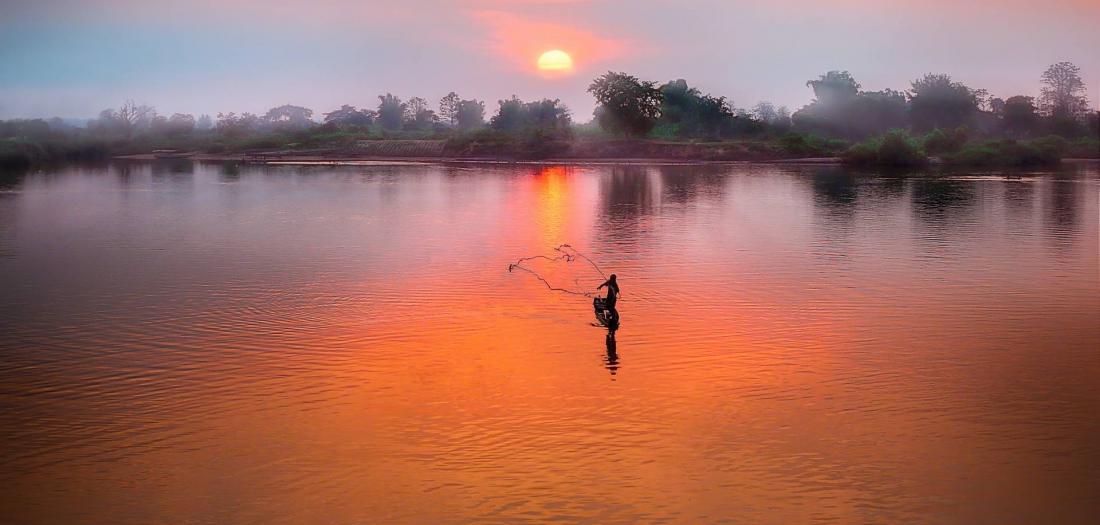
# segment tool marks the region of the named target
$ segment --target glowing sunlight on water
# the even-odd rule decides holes
[[[6,487],[0,513],[13,523],[302,523],[731,522],[735,523],[884,522],[1089,523],[1100,513],[1100,272],[1098,268],[1098,171],[1095,165],[1020,176],[854,174],[835,167],[727,166],[455,166],[241,167],[214,164],[160,163],[62,169],[3,179],[0,195],[0,479]],[[530,275],[506,271],[510,262],[568,242],[620,277],[622,328],[610,348],[586,298],[552,293]],[[599,276],[561,266],[547,269],[570,284],[595,285]]]

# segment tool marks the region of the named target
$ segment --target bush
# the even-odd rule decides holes
[[[855,145],[850,148],[842,154],[842,159],[846,164],[870,166],[890,166],[905,167],[920,166],[927,163],[927,159],[918,143],[903,130],[891,130],[881,137],[871,139]]]
[[[927,134],[923,140],[923,148],[926,153],[934,155],[957,152],[967,143],[969,136],[969,130],[964,126],[960,126],[952,132],[948,133],[943,130],[938,128]]]
[[[1014,140],[1003,140],[971,145],[954,154],[944,157],[944,162],[949,165],[974,166],[1026,167],[1039,166],[1050,166],[1059,164],[1067,146],[1064,139],[1047,137],[1027,143],[1021,143]]]
[[[844,141],[836,139],[825,139],[812,134],[792,133],[786,133],[778,139],[780,149],[785,153],[792,155],[809,156],[825,156],[832,155],[841,150],[847,145]]]
[[[1096,138],[1092,138],[1084,137],[1068,145],[1065,156],[1072,158],[1088,158],[1095,159],[1100,158],[1100,141]]]

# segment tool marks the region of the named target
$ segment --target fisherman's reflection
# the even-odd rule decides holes
[[[609,370],[613,381],[619,366],[619,357],[616,350],[616,341],[613,332],[609,332],[605,337],[606,353],[606,357],[604,361],[605,368]]]

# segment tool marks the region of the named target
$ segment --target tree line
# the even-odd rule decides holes
[[[972,88],[945,74],[927,74],[912,81],[908,90],[866,91],[848,71],[830,71],[805,83],[815,93],[813,101],[792,114],[785,108],[763,101],[749,111],[734,108],[728,99],[702,93],[679,80],[660,85],[623,73],[610,72],[594,80],[588,90],[598,101],[595,118],[601,128],[610,133],[635,138],[658,136],[723,138],[772,130],[790,130],[848,139],[861,139],[895,129],[905,129],[923,133],[938,129],[954,130],[962,125],[985,134],[1022,138],[1053,134],[1071,138],[1083,136],[1096,129],[1097,114],[1089,110],[1087,94],[1077,66],[1068,62],[1060,62],[1049,67],[1040,77],[1041,93],[1038,99],[1022,94],[1004,99],[990,96],[987,90]]]
[[[494,114],[487,116],[486,102],[449,93],[434,104],[421,97],[402,98],[391,93],[377,96],[377,103],[369,107],[346,104],[315,119],[312,109],[287,103],[261,114],[229,112],[215,115],[159,114],[153,107],[128,100],[117,108],[105,109],[82,127],[58,118],[0,121],[0,149],[53,147],[69,156],[82,156],[84,151],[128,152],[143,147],[181,147],[212,151],[282,146],[289,143],[318,145],[326,137],[417,138],[447,138],[453,140],[513,141],[535,149],[539,142],[570,141],[580,129],[587,136],[681,140],[774,139],[792,152],[821,153],[821,148],[807,147],[808,140],[837,139],[855,141],[881,136],[891,129],[926,134],[923,146],[927,151],[948,150],[974,136],[1030,139],[1048,135],[1076,138],[1099,133],[1096,112],[1091,111],[1079,68],[1070,62],[1058,62],[1040,74],[1040,96],[1016,95],[1001,99],[942,74],[927,74],[913,80],[906,90],[867,91],[848,71],[830,71],[806,82],[815,98],[796,111],[764,101],[749,109],[737,108],[729,98],[705,93],[680,78],[660,84],[620,72],[609,72],[593,80],[587,89],[597,103],[591,124],[575,126],[570,110],[557,99],[524,101],[514,96],[497,101]]]

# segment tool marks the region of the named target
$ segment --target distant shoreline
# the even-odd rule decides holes
[[[280,155],[257,159],[245,154],[221,154],[191,153],[168,157],[160,157],[150,153],[144,154],[120,155],[111,157],[116,160],[154,161],[159,160],[187,160],[205,162],[240,162],[259,165],[340,166],[405,163],[412,164],[478,164],[529,165],[563,164],[572,165],[710,165],[765,164],[834,165],[843,165],[841,157],[815,157],[795,158],[720,160],[669,158],[645,158],[639,157],[617,158],[613,157],[597,158],[584,158],[570,157],[539,159],[518,159],[503,157],[471,157],[441,156],[437,157],[411,156],[407,157],[393,156],[317,155]],[[1062,164],[1100,163],[1100,158],[1064,158]]]
[[[112,156],[118,160],[186,160],[216,162],[240,162],[271,165],[348,165],[401,162],[414,163],[519,164],[584,164],[588,165],[619,164],[709,165],[755,163],[832,165],[841,163],[840,157],[819,157],[762,159],[756,158],[711,160],[703,159],[630,157],[602,157],[598,158],[570,157],[538,159],[518,159],[503,157],[415,156],[371,156],[336,154],[331,155],[317,154],[295,155],[290,154],[268,155],[190,153],[165,157],[147,153]]]

